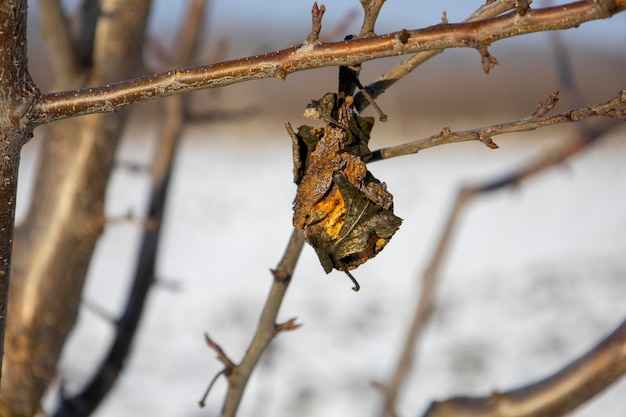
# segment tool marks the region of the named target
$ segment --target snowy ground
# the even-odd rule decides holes
[[[417,362],[398,408],[401,416],[419,415],[431,400],[466,394],[482,394],[514,387],[550,374],[591,347],[626,316],[626,192],[626,145],[623,128],[620,137],[614,136],[573,161],[517,188],[479,199],[465,212],[438,289],[436,313],[421,343]],[[277,264],[291,232],[291,205],[296,188],[291,182],[290,139],[279,130],[258,136],[262,126],[254,122],[243,125],[218,125],[190,130],[178,159],[159,264],[159,279],[168,284],[154,288],[133,354],[117,386],[95,415],[101,417],[217,415],[224,392],[225,381],[218,382],[204,411],[196,405],[209,380],[222,368],[202,337],[206,330],[235,361],[241,358],[250,339],[271,280],[269,269]],[[451,145],[400,159],[372,164],[370,168],[394,193],[396,213],[406,221],[381,255],[354,272],[363,289],[355,295],[348,280],[340,273],[325,275],[311,248],[306,247],[279,318],[297,317],[303,328],[279,336],[257,370],[242,405],[240,416],[320,416],[375,415],[382,400],[371,382],[387,380],[398,355],[417,296],[419,273],[424,269],[458,186],[500,175],[557,142],[568,130],[547,130],[538,134],[510,136],[496,140],[502,149],[493,151],[479,144]],[[139,232],[134,224],[109,226],[98,247],[85,298],[114,314],[121,307]],[[83,308],[78,327],[66,349],[60,370],[70,390],[87,381],[94,362],[106,348],[112,325]],[[143,176],[118,169],[113,180],[107,210],[111,216],[125,214],[130,208],[141,213],[147,182]],[[626,380],[574,414],[578,417],[624,415]],[[145,129],[123,147],[120,158],[148,162],[152,150]],[[33,163],[31,150],[26,150],[21,180],[27,183]],[[476,127],[476,123],[457,123],[452,129]],[[408,139],[400,135],[387,141],[399,143]],[[431,134],[444,127],[432,125]],[[237,137],[255,137],[246,143]],[[19,202],[28,201],[24,192]]]

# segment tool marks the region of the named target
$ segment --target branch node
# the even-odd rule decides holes
[[[288,271],[276,269],[270,269],[271,272],[274,278],[275,282],[282,283],[288,283],[291,279],[291,275]]]
[[[441,23],[445,25],[449,23],[447,16],[447,14],[445,10],[442,12]]]
[[[543,116],[555,107],[559,100],[559,91],[555,91],[543,102],[539,101],[537,105],[537,110],[530,115],[535,118],[539,118]]]
[[[303,325],[299,323],[296,323],[297,318],[292,318],[287,321],[283,323],[275,325],[274,335],[284,331],[292,331],[297,329]]]
[[[477,50],[480,54],[482,58],[482,64],[484,72],[488,75],[490,71],[494,66],[499,64],[498,60],[490,54],[487,48],[487,45],[481,42],[479,42],[476,47]]]
[[[409,43],[408,42],[410,38],[410,34],[408,30],[404,28],[400,31],[400,32],[398,36],[398,40],[403,44]]]
[[[492,149],[498,149],[499,147],[492,139],[491,137],[486,135],[480,134],[479,136],[479,140],[489,148]]]
[[[283,67],[279,65],[275,70],[275,76],[278,80],[283,81],[286,79],[287,75],[287,73]]]
[[[441,137],[445,137],[451,134],[451,128],[449,127],[445,127],[441,130],[440,135]]]
[[[312,19],[312,29],[310,33],[307,38],[307,43],[312,44],[319,43],[319,36],[322,26],[322,19],[325,12],[325,7],[323,4],[319,8],[317,2],[315,2],[311,11]]]
[[[519,16],[524,16],[530,9],[530,5],[532,2],[532,0],[518,0],[514,3],[516,3],[516,12],[517,12]]]
[[[217,358],[225,367],[222,372],[227,376],[229,376],[237,365],[229,359],[221,347],[217,343],[213,341],[207,333],[205,333],[205,340],[209,347],[214,350],[217,354]]]

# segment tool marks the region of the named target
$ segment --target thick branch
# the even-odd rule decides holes
[[[0,175],[2,179],[0,183],[0,374],[7,369],[3,365],[4,346],[9,294],[13,249],[17,180],[21,148],[32,136],[32,131],[28,126],[24,117],[38,93],[27,70],[26,32],[27,10],[27,0],[1,1],[0,4],[0,69]],[[0,398],[0,415],[7,415],[5,405]]]
[[[434,402],[422,417],[466,416],[479,417],[494,417],[498,416],[517,417],[559,416],[567,414],[600,392],[626,373],[626,319],[618,326],[616,330],[587,353],[553,375],[535,383],[506,392],[496,392],[484,397],[458,397],[442,402]]]
[[[418,30],[396,32],[385,35],[317,45],[306,44],[263,55],[235,60],[192,69],[177,70],[113,84],[80,90],[55,93],[43,96],[30,116],[34,125],[86,114],[116,111],[133,103],[146,101],[170,95],[199,89],[220,87],[248,80],[275,77],[283,79],[288,73],[327,66],[347,66],[378,58],[457,47],[475,48],[478,44],[488,45],[498,40],[533,32],[572,28],[587,21],[609,17],[626,9],[626,0],[581,1],[560,6],[528,11],[523,17],[514,12],[501,16],[476,22],[453,24],[441,24]]]

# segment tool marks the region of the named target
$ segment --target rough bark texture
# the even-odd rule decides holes
[[[26,18],[27,4],[26,0],[0,1],[0,153],[0,240],[0,366],[2,362],[2,349],[4,338],[7,313],[8,292],[10,281],[10,271],[16,198],[17,178],[21,147],[33,134],[27,127],[25,116],[33,100],[38,94],[27,71],[26,44]]]
[[[80,297],[92,252],[104,226],[104,196],[117,144],[127,116],[123,113],[112,113],[55,123],[48,132],[41,156],[42,161],[36,182],[32,204],[25,222],[16,232],[14,275],[11,285],[9,317],[6,342],[5,379],[0,396],[0,416],[32,416],[38,411],[41,397],[56,372],[56,363],[66,337],[74,325],[80,302]],[[58,83],[56,87],[64,89],[109,83],[137,75],[143,42],[143,36],[150,5],[150,0],[106,0],[100,2],[100,14],[97,20],[91,61],[80,57],[76,61],[92,63],[90,67],[83,67],[81,76],[57,74]]]

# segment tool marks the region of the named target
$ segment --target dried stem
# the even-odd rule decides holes
[[[484,397],[457,397],[441,402],[434,402],[422,417],[436,417],[470,415],[474,417],[489,417],[505,415],[511,417],[563,416],[569,413],[606,388],[626,373],[626,320],[624,320],[611,334],[588,352],[551,376],[529,385],[506,392],[496,392]]]
[[[490,44],[498,40],[533,32],[571,28],[591,20],[607,18],[626,9],[626,0],[600,0],[596,2],[580,1],[564,5],[528,11],[522,18],[515,12],[490,19],[474,22],[433,26],[418,30],[396,32],[385,35],[317,45],[306,44],[262,55],[185,70],[178,70],[102,86],[43,95],[29,116],[31,124],[36,125],[52,121],[86,114],[116,111],[131,104],[198,89],[220,87],[248,80],[275,77],[282,79],[292,72],[328,66],[346,66],[384,57],[457,47],[476,47],[479,43]]]
[[[275,323],[281,304],[289,285],[304,243],[304,237],[301,229],[295,228],[282,258],[276,269],[272,271],[274,279],[254,336],[246,353],[240,364],[235,367],[228,378],[229,386],[222,412],[222,417],[231,417],[235,416],[246,386],[251,374],[265,349],[277,333],[277,329],[281,330],[280,326]],[[288,321],[283,330],[293,329],[295,325],[293,321]]]

